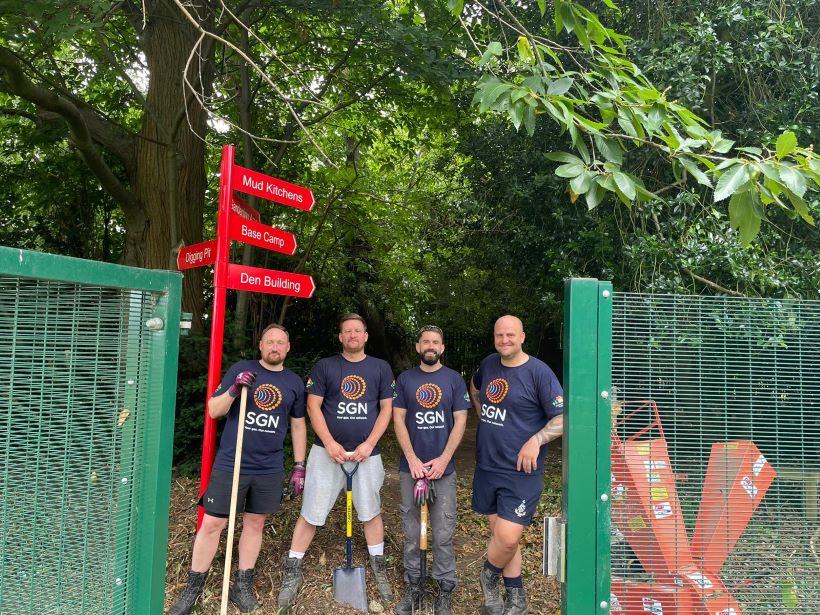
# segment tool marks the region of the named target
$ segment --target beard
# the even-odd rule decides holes
[[[433,350],[429,350],[419,354],[421,361],[428,366],[432,366],[438,363],[440,359],[441,354]]]
[[[280,365],[284,362],[284,358],[281,354],[277,354],[269,353],[265,358],[265,362],[271,365],[276,366]]]

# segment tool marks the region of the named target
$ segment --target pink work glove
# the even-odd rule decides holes
[[[303,463],[298,461],[295,465],[290,478],[289,483],[293,494],[297,496],[303,492],[304,488],[306,471]]]
[[[243,371],[237,375],[234,382],[227,391],[231,397],[235,397],[239,396],[242,386],[251,386],[255,381],[256,375],[250,371]]]
[[[413,498],[416,505],[419,506],[425,502],[432,503],[435,501],[436,496],[434,482],[425,477],[417,480],[414,485],[413,494]]]

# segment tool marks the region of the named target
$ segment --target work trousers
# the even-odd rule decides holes
[[[433,556],[432,577],[438,581],[456,582],[456,566],[453,541],[457,518],[456,513],[456,473],[454,472],[435,481],[436,501],[428,505],[429,517],[429,524],[432,528],[432,552]],[[415,481],[409,472],[400,472],[401,500],[401,518],[405,536],[404,547],[404,558],[405,580],[411,577],[419,578],[420,574],[420,507],[413,502],[413,489]],[[428,533],[428,546],[430,542]]]

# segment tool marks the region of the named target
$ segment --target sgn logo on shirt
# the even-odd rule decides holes
[[[340,401],[337,406],[337,415],[363,415],[366,417],[368,410],[368,404],[365,402],[355,402],[365,394],[367,387],[365,379],[357,375],[348,375],[340,382],[340,392],[343,397],[351,401],[348,402]]]
[[[425,426],[444,427],[444,410],[433,410],[440,405],[443,398],[443,394],[441,389],[438,385],[430,383],[426,383],[417,388],[415,396],[418,404],[427,411],[417,412],[415,415],[415,421],[418,426]]]
[[[246,414],[245,421],[245,427],[259,427],[265,429],[271,429],[275,430],[279,425],[280,416],[266,413],[272,412],[283,402],[283,396],[281,390],[273,384],[265,383],[256,388],[254,395],[254,402],[257,408],[263,412],[258,412],[250,411]]]
[[[506,419],[506,408],[496,406],[495,404],[500,404],[505,398],[509,390],[509,383],[503,378],[498,378],[491,381],[487,386],[485,390],[485,395],[487,399],[492,404],[482,404],[481,409],[481,419],[485,422],[500,426],[502,426]]]

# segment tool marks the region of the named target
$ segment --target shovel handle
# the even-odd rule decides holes
[[[427,501],[421,504],[420,511],[420,538],[419,547],[421,551],[426,551],[428,547],[428,532],[429,514]]]
[[[346,477],[346,564],[347,568],[352,567],[352,520],[353,516],[352,495],[353,478],[359,466],[359,462],[347,462],[340,464],[341,468]],[[348,463],[354,463],[353,469],[349,472],[345,466]],[[352,453],[347,453],[348,457],[352,456]]]

